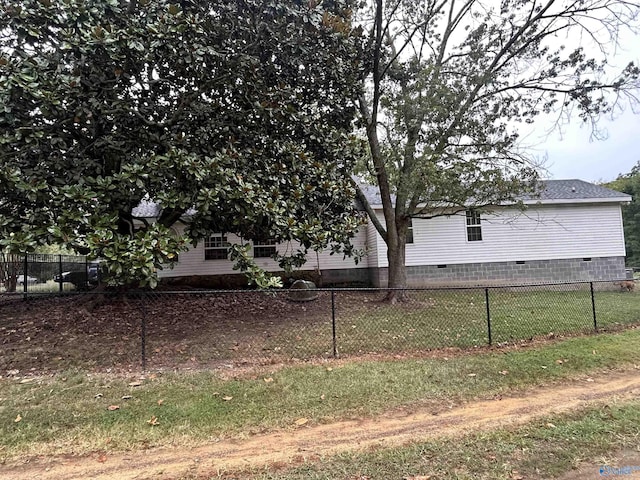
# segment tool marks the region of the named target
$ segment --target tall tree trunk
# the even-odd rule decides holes
[[[388,270],[388,287],[390,288],[384,300],[393,304],[406,300],[406,293],[403,289],[407,287],[407,279],[405,262],[406,258],[406,240],[408,223],[408,219],[397,219],[395,226],[395,234],[388,237],[387,248]]]
[[[6,292],[15,292],[17,289],[17,281],[18,273],[21,261],[20,257],[18,255],[10,254],[0,254],[0,282],[4,283]],[[26,282],[26,271],[24,275]]]

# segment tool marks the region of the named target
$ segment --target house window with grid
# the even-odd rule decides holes
[[[254,251],[254,258],[266,258],[273,257],[277,252],[276,247],[276,243],[275,239],[268,239],[261,242],[255,242],[253,247]]]
[[[414,233],[412,221],[412,218],[409,218],[408,223],[406,237],[406,244],[413,244],[414,242]]]
[[[229,250],[228,251],[229,244],[226,236],[222,235],[215,235],[209,237],[205,239],[205,260],[225,260],[228,258]]]
[[[467,240],[471,242],[472,241],[482,241],[481,220],[479,212],[472,210],[466,210],[466,217]]]

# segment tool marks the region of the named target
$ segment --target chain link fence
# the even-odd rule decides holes
[[[65,292],[54,295],[44,292],[0,293],[0,372],[13,370],[56,371],[73,368],[119,371],[146,369],[179,369],[230,368],[342,357],[411,356],[433,350],[450,349],[470,350],[618,328],[640,322],[640,294],[617,282],[591,282],[553,285],[497,287],[418,289],[405,289],[405,301],[392,304],[384,301],[387,289],[320,289],[309,291],[185,291]]]
[[[35,293],[58,292],[77,290],[84,291],[98,285],[98,275],[99,271],[97,262],[91,262],[84,256],[49,254],[31,254],[21,255],[0,253],[0,293]]]

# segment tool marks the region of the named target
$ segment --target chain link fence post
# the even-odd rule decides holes
[[[146,341],[147,319],[146,300],[144,292],[140,292],[140,298],[139,296],[140,305],[140,309],[142,313],[141,320],[141,359],[142,371],[145,372],[147,364],[146,353]]]
[[[594,331],[596,332],[598,331],[597,322],[597,316],[596,312],[595,299],[593,282],[594,281],[590,282],[590,291],[591,297],[592,311],[593,317]]]
[[[58,256],[58,280],[59,278],[58,284],[59,292],[62,293],[64,289],[63,285],[63,281],[62,277],[63,269],[62,255],[60,253]]]
[[[28,288],[28,254],[25,254],[24,258],[23,267],[23,273],[22,277],[23,285],[23,298],[26,302],[27,298]]]
[[[335,290],[331,289],[331,298],[332,320],[332,334],[333,356],[335,358],[337,358],[337,345],[336,326],[335,303]]]
[[[491,321],[490,310],[489,289],[485,287],[485,295],[486,311],[487,325],[488,341],[488,345],[491,346],[492,344],[492,334]]]

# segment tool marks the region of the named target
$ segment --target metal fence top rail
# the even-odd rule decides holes
[[[293,292],[302,292],[310,290],[317,292],[389,292],[393,291],[410,292],[490,290],[552,287],[581,285],[588,286],[594,284],[609,284],[633,280],[622,278],[621,279],[561,282],[493,285],[455,286],[411,287],[394,288],[386,287],[319,287],[311,289],[292,289],[288,288],[274,289],[200,289],[192,288],[181,290],[147,290],[141,289],[86,291],[42,292],[4,292],[0,295],[26,295],[34,297],[49,296],[102,295],[108,296],[121,294],[138,295],[192,295],[215,294],[244,294],[248,295],[260,293],[265,294],[283,294]]]

